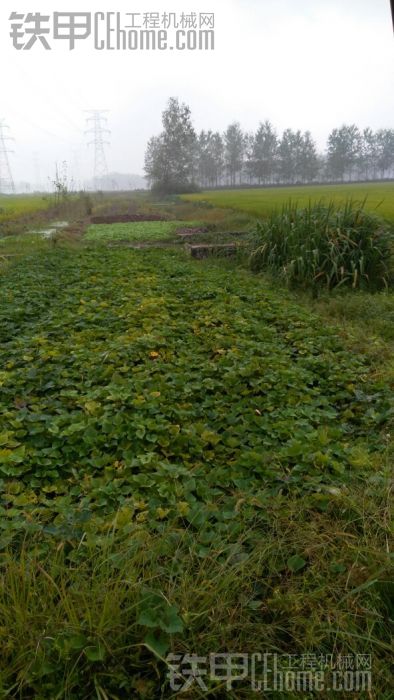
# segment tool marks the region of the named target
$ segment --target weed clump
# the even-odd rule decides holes
[[[290,202],[284,206],[280,212],[273,212],[267,220],[258,223],[252,240],[254,249],[251,255],[250,262],[252,270],[257,272],[265,269],[280,273],[289,286],[315,287],[324,286],[330,290],[343,285],[353,288],[381,288],[389,286],[390,270],[390,252],[392,241],[392,229],[388,223],[374,213],[364,210],[365,202],[359,203],[349,200],[342,206],[320,203],[300,209],[297,204]]]

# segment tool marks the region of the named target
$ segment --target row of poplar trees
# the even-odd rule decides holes
[[[224,133],[203,130],[198,135],[193,126],[190,108],[175,98],[171,98],[162,116],[163,131],[158,135],[151,138],[148,143],[145,158],[145,170],[152,189],[162,193],[179,193],[192,191],[202,187],[311,183],[316,182],[373,180],[394,177],[394,129],[382,129],[374,131],[368,127],[361,131],[356,125],[344,125],[331,131],[328,138],[326,152],[319,153],[310,131],[303,132],[286,129],[280,137],[269,121],[262,122],[255,133],[245,133],[238,122],[231,123]]]

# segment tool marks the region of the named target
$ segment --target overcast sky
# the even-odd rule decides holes
[[[160,131],[162,111],[169,96],[177,96],[190,105],[196,129],[209,128],[223,131],[230,121],[238,120],[246,130],[255,130],[260,120],[270,119],[280,133],[286,127],[311,131],[322,150],[330,129],[343,123],[356,123],[362,128],[394,127],[394,47],[389,0],[207,0],[191,3],[180,0],[117,0],[107,4],[81,0],[73,6],[60,0],[55,4],[46,0],[2,0],[0,7],[0,117],[5,119],[15,140],[11,162],[15,180],[36,180],[38,160],[41,183],[54,173],[54,163],[68,160],[71,169],[79,167],[78,178],[90,177],[93,167],[93,149],[86,146],[84,109],[107,109],[111,144],[106,153],[110,171],[143,174],[144,151],[148,137]],[[78,41],[74,51],[69,51],[67,42],[48,38],[53,50],[47,51],[38,43],[27,51],[16,51],[11,44],[9,16],[11,12],[61,12],[194,12],[215,12],[215,50],[210,52],[175,51],[95,51],[91,40]]]

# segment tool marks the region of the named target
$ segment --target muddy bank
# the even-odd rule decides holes
[[[120,215],[92,216],[90,220],[92,224],[110,224],[121,223],[138,222],[161,221],[165,221],[165,219],[159,215],[148,215],[126,214],[122,214]]]

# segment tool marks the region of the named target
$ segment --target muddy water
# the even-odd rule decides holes
[[[53,222],[49,228],[31,231],[28,233],[40,234],[44,238],[48,239],[52,237],[56,232],[68,226],[68,222],[62,221],[58,222]]]

